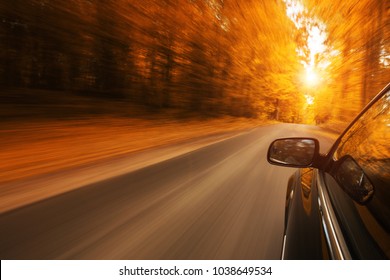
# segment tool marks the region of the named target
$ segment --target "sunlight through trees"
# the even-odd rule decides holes
[[[308,121],[304,117],[305,95],[315,96],[313,106],[318,121],[335,119],[347,121],[358,112],[389,79],[390,61],[390,41],[389,2],[384,0],[354,0],[342,1],[308,0],[243,1],[205,0],[131,0],[105,1],[13,0],[0,3],[0,61],[0,82],[2,103],[44,105],[51,102],[64,102],[73,96],[82,96],[94,99],[120,100],[126,104],[140,104],[158,111],[175,110],[190,114],[212,116],[229,115],[290,122]]]

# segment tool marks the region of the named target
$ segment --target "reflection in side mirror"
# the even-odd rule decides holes
[[[318,140],[311,138],[286,138],[275,140],[270,146],[268,151],[267,160],[272,164],[293,167],[307,167],[312,166],[315,158],[318,154],[319,150],[319,144]]]
[[[347,155],[340,159],[340,162],[334,174],[336,179],[340,185],[349,196],[353,199],[360,204],[364,204],[369,201],[372,196],[374,192],[374,188],[370,181],[362,169],[351,156]]]

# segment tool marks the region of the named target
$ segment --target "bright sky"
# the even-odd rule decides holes
[[[309,29],[309,31],[308,46],[310,50],[310,59],[309,66],[314,66],[315,64],[314,58],[316,54],[323,53],[326,49],[326,45],[325,47],[324,43],[327,37],[325,32],[323,27],[322,31],[319,27],[315,26],[314,26]]]
[[[305,83],[309,86],[314,86],[321,80],[318,74],[319,68],[323,70],[329,65],[329,61],[323,61],[319,63],[315,61],[316,56],[325,52],[326,48],[324,41],[327,39],[327,35],[325,31],[326,26],[317,19],[300,17],[300,15],[306,11],[302,3],[298,0],[283,0],[286,4],[287,8],[286,12],[288,16],[293,22],[298,29],[299,29],[305,26],[308,32],[307,44],[309,51],[309,57],[305,57],[309,62],[302,61],[306,71]],[[297,50],[301,56],[304,52],[301,50]]]
[[[287,11],[286,12],[289,18],[294,22],[298,29],[302,27],[302,25],[297,19],[298,14],[302,13],[304,10],[304,6],[299,1],[291,0],[284,0],[284,3],[285,1],[287,7]]]

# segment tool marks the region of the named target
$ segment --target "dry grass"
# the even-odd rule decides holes
[[[117,156],[126,154],[159,146],[177,143],[196,138],[219,133],[238,130],[256,126],[258,122],[254,120],[230,118],[183,121],[169,119],[147,120],[143,119],[107,118],[97,118],[99,119],[77,120],[45,121],[17,122],[2,123],[0,130],[0,159],[0,172],[1,176],[0,184],[33,176],[48,173],[62,169],[71,168],[104,160]]]

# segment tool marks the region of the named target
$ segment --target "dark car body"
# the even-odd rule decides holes
[[[319,143],[316,139],[308,138],[289,138],[275,140],[270,146],[268,153],[268,161],[272,164],[299,168],[289,180],[286,193],[285,224],[283,247],[281,255],[282,259],[390,259],[390,84],[383,89],[338,138],[327,155],[320,155],[319,150]]]

